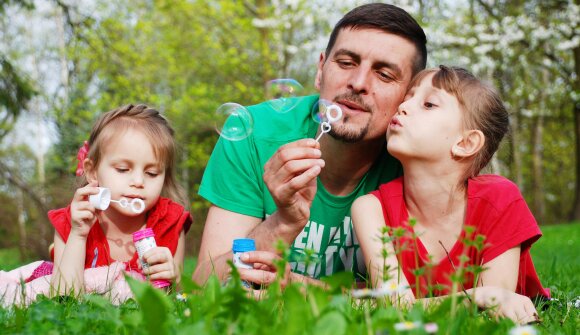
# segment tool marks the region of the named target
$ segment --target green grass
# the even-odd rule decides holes
[[[19,334],[266,334],[314,334],[318,335],[365,334],[395,334],[394,324],[405,321],[426,323],[433,322],[439,326],[438,334],[507,334],[514,325],[508,320],[495,321],[476,311],[461,307],[454,316],[450,316],[450,299],[437,307],[426,310],[417,306],[407,310],[398,309],[385,302],[374,303],[368,300],[354,303],[348,295],[341,291],[339,282],[345,278],[336,277],[332,283],[334,290],[326,291],[310,286],[305,292],[295,285],[282,291],[271,288],[267,297],[260,301],[247,298],[238,281],[234,279],[229,286],[223,287],[214,279],[203,289],[196,287],[188,278],[195,265],[195,261],[189,257],[185,263],[184,291],[188,293],[186,301],[181,301],[174,293],[168,296],[144,283],[131,282],[136,299],[117,307],[112,306],[106,299],[98,296],[85,296],[78,299],[69,298],[41,299],[28,308],[0,309],[0,333]],[[580,311],[567,303],[578,297],[579,265],[580,224],[543,227],[544,236],[532,249],[535,264],[544,285],[551,288],[553,294],[559,301],[549,304],[540,313],[544,323],[535,326],[540,334],[575,334],[580,327]],[[0,256],[0,267],[5,270],[12,267],[17,256],[12,252],[1,251]],[[424,330],[418,329],[405,334],[425,334]]]
[[[552,293],[555,297],[562,296],[576,297],[580,295],[579,283],[580,281],[580,223],[552,226],[545,226],[541,228],[544,235],[540,240],[533,245],[531,251],[535,266],[543,285],[552,289]]]

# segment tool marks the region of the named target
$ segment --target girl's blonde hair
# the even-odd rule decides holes
[[[484,167],[489,163],[503,138],[509,129],[509,115],[498,93],[492,86],[481,81],[465,69],[457,67],[449,67],[441,65],[437,68],[427,69],[417,74],[411,82],[410,87],[417,86],[427,76],[434,73],[432,80],[432,86],[441,89],[456,97],[464,113],[464,129],[480,130],[485,135],[485,142],[483,147],[476,155],[471,166],[465,173],[465,180],[477,176]]]
[[[103,154],[103,148],[115,138],[129,129],[135,129],[142,132],[149,140],[153,148],[155,157],[162,163],[165,171],[165,177],[161,195],[181,204],[187,208],[188,206],[188,200],[184,190],[176,181],[175,175],[176,155],[177,150],[174,138],[174,131],[165,117],[162,116],[158,111],[143,104],[137,105],[130,104],[105,113],[98,118],[92,129],[88,143],[89,149],[87,157],[92,161],[94,168],[98,167]],[[87,180],[83,173],[82,180],[82,184],[86,186]]]

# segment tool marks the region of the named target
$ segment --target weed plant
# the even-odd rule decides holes
[[[189,279],[191,271],[184,271],[181,291],[167,294],[144,283],[128,279],[135,298],[115,307],[104,297],[93,295],[82,295],[75,298],[60,297],[52,298],[42,297],[28,307],[0,308],[0,333],[5,334],[221,334],[314,334],[318,335],[367,334],[425,334],[433,332],[439,334],[514,334],[514,324],[508,319],[497,320],[461,301],[462,297],[445,299],[439,304],[424,308],[421,303],[410,306],[399,305],[389,299],[354,299],[350,293],[354,279],[350,273],[341,273],[325,279],[327,289],[293,283],[282,290],[277,282],[264,289],[259,300],[250,297],[242,286],[237,272],[233,268],[232,279],[225,286],[214,276],[202,288]],[[576,334],[580,328],[580,309],[574,306],[578,298],[578,249],[580,225],[576,224],[567,227],[549,227],[542,242],[535,246],[534,259],[543,284],[551,288],[555,301],[539,306],[542,323],[533,326],[533,330],[539,334]],[[481,269],[465,267],[462,271],[472,274],[474,281]],[[462,291],[461,284],[457,281],[457,290]]]

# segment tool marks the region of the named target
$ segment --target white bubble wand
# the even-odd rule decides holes
[[[321,107],[325,108],[323,112],[326,116],[326,121],[321,122],[321,132],[315,140],[318,142],[322,135],[329,132],[332,129],[331,124],[341,119],[342,117],[342,111],[340,107],[336,105],[332,104],[330,105]]]
[[[108,188],[98,187],[100,193],[94,194],[89,196],[89,203],[97,209],[101,210],[105,210],[109,207],[111,202],[118,203],[121,207],[125,208],[130,207],[131,211],[137,214],[139,214],[143,212],[145,208],[145,204],[143,200],[138,198],[134,198],[129,201],[127,198],[122,198],[118,200],[111,200],[111,193]]]

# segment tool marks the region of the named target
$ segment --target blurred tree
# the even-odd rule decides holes
[[[89,20],[79,14],[80,8],[68,5],[64,11],[71,29],[66,42],[69,67],[69,100],[62,107],[55,109],[55,120],[61,139],[54,147],[54,160],[48,165],[52,175],[66,175],[74,168],[70,159],[87,136],[96,115],[128,103],[145,103],[163,111],[175,127],[177,140],[181,147],[181,158],[178,168],[180,180],[193,200],[191,204],[196,222],[203,223],[208,204],[197,196],[197,189],[206,163],[218,136],[214,128],[215,111],[224,102],[234,102],[247,105],[265,100],[265,82],[282,77],[292,77],[303,83],[312,82],[317,56],[312,50],[322,51],[325,45],[314,42],[319,35],[328,33],[329,23],[325,16],[316,14],[328,10],[325,6],[318,7],[307,1],[245,1],[241,2],[221,1],[154,1],[133,0],[121,3],[97,2],[98,13]],[[196,251],[202,227],[200,223],[193,228],[190,242]],[[302,57],[311,57],[308,68],[304,68]],[[302,94],[313,92],[312,85],[308,84]]]
[[[548,146],[553,149],[555,144],[572,148],[577,147],[571,140],[576,133],[572,126],[573,110],[578,100],[574,82],[575,78],[573,51],[580,44],[579,27],[579,6],[568,1],[496,1],[492,4],[483,0],[470,0],[468,8],[457,8],[440,12],[441,17],[447,17],[437,26],[429,24],[433,51],[431,55],[445,63],[465,66],[481,77],[486,78],[498,87],[511,114],[510,145],[499,152],[499,167],[506,166],[500,172],[514,179],[523,191],[535,215],[540,222],[553,222],[565,219],[563,214],[571,210],[572,203],[564,200],[573,198],[574,188],[569,186],[569,181],[578,178],[573,172],[579,161],[574,162],[572,154],[562,155],[560,150],[545,150]],[[545,201],[554,202],[554,198],[558,199],[558,207],[546,206]],[[560,162],[559,170],[552,170],[554,160]],[[558,127],[559,130],[548,132],[543,129]],[[550,175],[548,180],[543,175]]]

